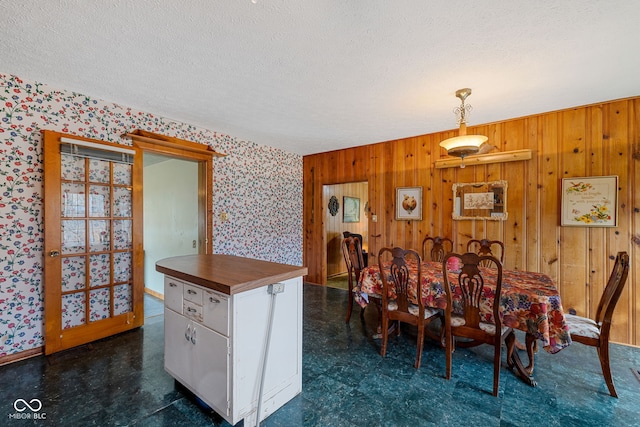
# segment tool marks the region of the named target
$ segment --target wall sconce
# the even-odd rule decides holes
[[[485,136],[481,135],[467,135],[466,130],[466,114],[471,112],[472,108],[471,105],[465,105],[465,100],[473,91],[469,88],[464,88],[456,91],[455,95],[461,100],[461,105],[453,110],[458,119],[459,129],[459,135],[440,142],[440,146],[447,150],[448,155],[459,157],[461,158],[460,167],[465,168],[463,161],[466,156],[478,153],[482,144],[483,144],[489,139]]]

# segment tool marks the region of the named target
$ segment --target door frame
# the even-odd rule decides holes
[[[159,154],[184,160],[198,162],[198,224],[199,254],[213,254],[213,238],[212,234],[213,226],[213,161],[215,157],[221,157],[225,155],[213,150],[210,146],[181,139],[139,130],[124,135],[131,138],[134,147],[139,148],[140,162],[143,162],[143,156],[144,152]],[[134,183],[138,183],[143,187],[143,177],[134,177]]]
[[[328,276],[328,262],[327,264],[328,252],[327,221],[326,217],[328,210],[328,204],[329,200],[325,197],[325,187],[330,186],[345,186],[351,184],[367,184],[367,200],[360,203],[365,203],[370,201],[370,187],[368,178],[363,180],[325,183],[321,184],[320,189],[320,197],[322,217],[322,265],[321,269],[322,273],[321,281],[320,285],[326,285]],[[366,219],[360,219],[364,221],[366,232],[361,234],[367,239],[367,248],[370,244],[369,240],[370,222],[370,211],[369,214],[365,213]],[[339,212],[342,212],[343,206],[342,207],[343,201],[339,200],[340,206]],[[367,209],[363,204],[360,209]]]

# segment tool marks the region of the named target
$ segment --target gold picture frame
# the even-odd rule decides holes
[[[422,187],[397,187],[396,191],[395,220],[422,220]]]
[[[618,176],[600,176],[596,177],[582,177],[562,178],[561,226],[600,227],[616,227],[618,219],[617,197],[618,189]]]

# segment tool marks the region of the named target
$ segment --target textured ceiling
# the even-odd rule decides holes
[[[473,125],[640,94],[640,1],[632,0],[485,0],[481,1],[367,0],[193,0],[178,2],[173,0],[19,1],[0,0],[0,73],[12,74],[212,130],[304,155],[456,128],[456,88],[471,87],[474,94],[466,101],[475,108],[467,120]]]

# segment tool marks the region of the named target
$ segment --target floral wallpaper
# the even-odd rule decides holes
[[[43,175],[41,130],[45,129],[127,145],[131,142],[120,135],[138,129],[207,144],[228,156],[214,160],[214,221],[213,240],[214,252],[241,256],[295,265],[302,265],[302,160],[301,156],[190,125],[173,121],[78,93],[54,89],[44,84],[0,73],[0,209],[0,357],[43,346],[43,246],[42,185]],[[227,212],[229,220],[223,223],[218,221],[220,212]]]

